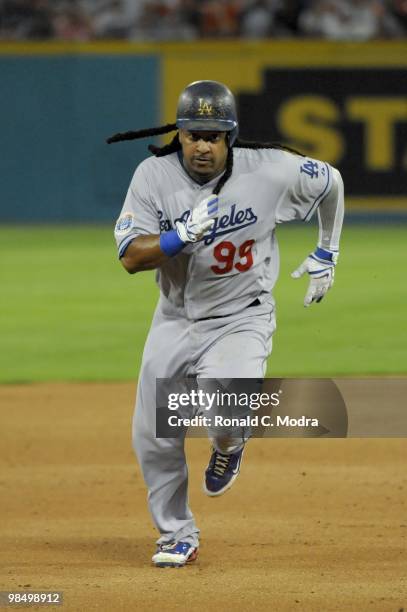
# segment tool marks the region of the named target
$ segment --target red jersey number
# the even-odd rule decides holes
[[[252,246],[256,240],[247,240],[237,248],[231,241],[223,241],[214,248],[214,258],[224,266],[215,265],[211,266],[213,272],[218,275],[225,274],[231,271],[233,267],[240,272],[244,272],[250,269],[253,264]],[[239,261],[235,262],[236,250],[238,253]]]

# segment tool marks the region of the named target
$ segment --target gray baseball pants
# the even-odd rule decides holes
[[[132,434],[133,444],[148,490],[148,504],[154,523],[160,534],[157,544],[163,544],[176,541],[185,541],[197,547],[199,532],[188,504],[188,475],[183,438],[156,438],[156,378],[180,378],[191,376],[202,378],[264,378],[267,358],[271,351],[272,335],[275,328],[275,321],[273,301],[249,308],[235,315],[199,321],[190,321],[184,317],[161,295],[154,315],[152,325],[145,345],[138,387]],[[221,452],[238,451],[245,441],[232,438],[227,441],[214,438],[211,443]]]

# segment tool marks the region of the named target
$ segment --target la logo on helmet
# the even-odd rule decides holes
[[[212,105],[206,102],[205,102],[203,98],[199,98],[199,103],[198,114],[203,116],[204,115],[212,115],[213,112]]]

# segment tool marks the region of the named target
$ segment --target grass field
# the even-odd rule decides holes
[[[0,382],[24,382],[57,380],[93,381],[131,380],[137,377],[144,343],[158,294],[153,272],[129,276],[117,261],[111,227],[13,227],[0,228],[0,267],[1,291],[0,314]],[[278,326],[268,369],[269,376],[313,376],[403,374],[407,373],[407,286],[404,269],[406,236],[405,226],[345,226],[335,287],[321,304],[304,310],[302,302],[306,286],[305,279],[294,281],[288,275],[315,245],[316,227],[282,226],[278,232],[282,263],[280,277],[276,290]]]

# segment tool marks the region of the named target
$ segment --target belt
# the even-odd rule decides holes
[[[223,318],[231,315],[218,315],[220,316],[215,316],[198,319],[195,321],[202,321],[216,319]],[[257,306],[261,304],[260,300],[259,299],[255,299],[254,301],[247,306],[247,308]]]

